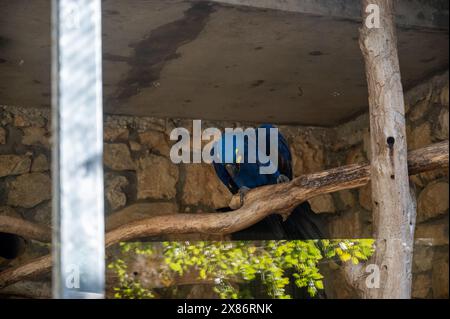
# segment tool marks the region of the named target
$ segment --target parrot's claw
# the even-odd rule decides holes
[[[286,175],[282,174],[281,174],[277,177],[277,181],[278,185],[280,183],[285,183],[290,181],[288,177]]]
[[[242,207],[244,203],[244,199],[246,194],[250,191],[250,188],[246,187],[247,186],[242,186],[239,190],[240,202],[240,206]]]

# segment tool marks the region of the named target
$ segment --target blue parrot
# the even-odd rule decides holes
[[[224,185],[234,194],[240,194],[241,200],[248,190],[265,185],[287,182],[293,179],[292,164],[292,158],[288,143],[282,134],[278,131],[276,136],[278,143],[277,169],[270,174],[261,174],[261,168],[265,166],[274,165],[272,159],[264,163],[261,159],[267,160],[270,154],[270,129],[275,127],[270,124],[264,124],[259,127],[265,129],[262,138],[266,138],[265,149],[259,149],[259,135],[255,134],[255,140],[250,136],[246,136],[244,132],[224,133],[216,143],[212,151],[213,163],[217,175]],[[284,223],[280,215],[270,215],[258,223],[248,228],[232,234],[232,239],[241,240],[269,240],[292,239],[314,239],[323,238],[322,227],[320,219],[311,209],[306,201],[295,208]],[[249,145],[256,146],[256,161],[249,161]],[[230,211],[228,207],[219,211]]]

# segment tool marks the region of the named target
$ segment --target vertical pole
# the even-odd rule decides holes
[[[54,298],[102,298],[104,294],[104,215],[102,149],[103,145],[102,132],[102,73],[101,40],[101,0],[53,0],[52,6],[53,60],[52,80],[53,86],[52,117],[53,133],[53,159],[52,163],[53,183],[53,294]]]
[[[394,17],[394,0],[362,0],[363,25],[360,30],[360,46],[364,59],[369,95],[371,147],[371,171],[373,222],[376,241],[376,249],[374,260],[380,271],[380,287],[366,289],[366,297],[373,298],[410,298],[411,288],[411,270],[415,217],[415,205],[410,193],[407,165],[407,153],[405,119],[404,102],[397,51],[396,32]],[[379,24],[366,21],[379,18]]]

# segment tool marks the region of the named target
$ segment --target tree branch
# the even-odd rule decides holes
[[[33,281],[21,281],[11,285],[1,290],[0,291],[0,298],[3,296],[11,296],[14,298],[19,297],[17,298],[38,299],[48,299],[52,298],[51,290],[51,285],[49,282]]]
[[[166,234],[196,233],[217,234],[229,234],[246,228],[256,223],[272,213],[277,212],[284,214],[288,213],[299,204],[315,196],[336,191],[364,186],[370,179],[370,165],[365,163],[345,166],[320,172],[301,176],[288,183],[260,187],[249,192],[245,197],[243,206],[235,211],[224,213],[196,214],[194,219],[192,214],[178,214],[159,216],[137,221],[115,228],[106,234],[106,243],[107,247],[121,241],[142,237],[154,236]],[[448,167],[448,140],[411,152],[408,157],[409,172],[411,175],[441,167]]]
[[[22,237],[31,239],[43,242],[51,242],[51,230],[49,227],[30,222],[23,219],[8,216],[0,215],[0,232],[14,234]]]
[[[364,186],[370,179],[370,165],[366,163],[345,166],[298,177],[288,183],[266,186],[251,190],[245,197],[243,206],[234,211],[226,213],[187,214],[177,214],[151,217],[120,226],[106,233],[105,243],[107,247],[122,241],[166,234],[204,233],[211,234],[229,234],[246,228],[256,223],[274,212],[285,214],[289,212],[299,204],[315,196],[327,193]],[[447,168],[449,158],[448,151],[449,145],[447,140],[412,152],[408,156],[409,175],[413,175],[438,168]],[[33,277],[49,271],[51,267],[51,256],[47,255],[30,261],[22,265],[0,272],[0,288],[24,279]],[[1,229],[6,232],[11,232],[6,225],[1,225]]]
[[[22,280],[29,278],[33,278],[46,273],[51,270],[52,263],[52,259],[50,254],[44,256],[33,259],[21,265],[15,267],[9,268],[1,272],[0,273],[0,288],[2,288]]]

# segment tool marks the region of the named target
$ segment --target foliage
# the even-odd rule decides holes
[[[114,298],[140,299],[144,299],[153,298],[154,296],[151,290],[143,287],[140,282],[135,280],[127,271],[128,266],[124,260],[120,259],[116,259],[116,260],[108,265],[108,268],[115,272],[118,278],[118,287],[114,287]],[[151,255],[153,252],[150,245],[142,243],[120,243],[121,248],[123,253],[127,253],[133,250],[135,254]]]
[[[167,278],[174,277],[181,277],[187,273],[196,272],[198,279],[211,283],[220,298],[237,298],[250,297],[248,289],[239,289],[239,283],[260,280],[266,290],[267,295],[273,298],[292,298],[285,290],[292,280],[296,287],[305,288],[312,297],[316,296],[319,291],[324,289],[323,278],[319,271],[319,263],[325,260],[330,259],[357,264],[368,259],[374,253],[374,241],[370,239],[360,239],[356,240],[261,241],[207,242],[203,241],[193,242],[162,242],[161,258],[165,261],[160,273]],[[151,297],[151,288],[146,289],[141,286],[127,274],[125,263],[119,259],[108,265],[119,276],[119,286],[116,293],[117,298],[134,298]],[[149,256],[154,254],[152,243],[122,243],[121,248],[124,253],[132,252]]]

